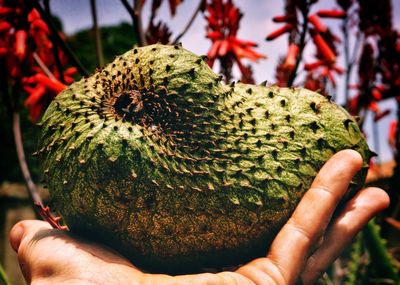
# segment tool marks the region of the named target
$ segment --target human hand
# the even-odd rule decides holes
[[[357,193],[344,207],[340,214],[332,220],[332,216],[338,203],[346,192],[350,181],[362,165],[361,156],[354,151],[346,150],[335,154],[322,168],[290,219],[275,238],[266,257],[256,259],[232,272],[209,273],[175,276],[144,273],[122,256],[105,246],[81,239],[67,232],[52,229],[49,224],[39,221],[22,221],[15,225],[10,234],[10,243],[17,253],[22,271],[29,284],[148,284],[172,284],[217,285],[250,284],[254,285],[281,284],[292,284],[300,277],[304,284],[312,284],[337,257],[344,248],[372,217],[389,205],[389,199],[385,192],[378,188],[367,188]]]

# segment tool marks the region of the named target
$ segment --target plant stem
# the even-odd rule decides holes
[[[91,12],[93,23],[93,30],[95,37],[96,52],[97,66],[101,68],[104,64],[104,59],[102,49],[102,44],[100,32],[98,25],[96,7],[96,0],[90,0]]]
[[[343,21],[342,32],[343,30],[344,46],[344,57],[346,69],[345,76],[344,94],[345,98],[345,105],[348,110],[349,104],[349,89],[350,78],[352,67],[350,63],[349,52],[349,46],[348,25],[348,17],[346,17]]]
[[[292,86],[297,75],[297,71],[299,66],[302,59],[302,55],[305,47],[305,40],[308,29],[308,23],[309,23],[308,19],[309,7],[309,3],[305,8],[301,10],[301,13],[303,17],[302,31],[300,37],[299,44],[298,42],[299,50],[298,54],[297,56],[295,65],[289,77],[287,84],[287,86]]]
[[[122,3],[127,10],[131,17],[135,31],[136,41],[137,45],[140,46],[146,45],[146,41],[144,36],[141,18],[141,11],[142,9],[140,0],[135,0],[134,3],[134,9],[131,7],[127,0],[121,0]]]
[[[37,9],[43,19],[49,28],[51,33],[53,37],[53,41],[58,45],[59,45],[66,55],[72,62],[77,68],[80,73],[84,76],[88,76],[89,74],[82,64],[75,55],[67,44],[61,37],[58,32],[57,29],[51,20],[51,16],[47,14],[41,6],[37,1],[32,1],[33,6]]]
[[[65,84],[64,74],[59,56],[59,52],[57,42],[55,39],[53,34],[51,34],[51,39],[53,43],[52,48],[52,50],[55,62],[59,75],[60,81]],[[49,0],[45,0],[44,3],[45,9],[45,13],[46,11],[47,15],[51,15]]]
[[[353,48],[353,52],[351,58],[350,57],[350,47],[348,31],[348,18],[347,16],[344,20],[342,28],[344,41],[344,57],[346,69],[345,78],[344,92],[345,100],[345,105],[348,110],[349,108],[349,91],[350,79],[354,65],[356,62],[359,49],[362,42],[363,37],[359,35],[357,36],[356,37],[355,43]]]
[[[373,139],[374,151],[378,154],[380,154],[380,150],[379,135],[379,129],[376,121],[372,123],[373,135]],[[375,158],[376,164],[379,164],[380,162],[380,160],[379,155],[376,157]]]
[[[175,39],[172,43],[173,44],[177,44],[182,37],[184,36],[191,26],[196,18],[199,12],[200,12],[203,5],[203,0],[200,0],[198,5],[196,9],[192,15],[188,22],[182,31]]]
[[[143,29],[141,17],[142,8],[141,3],[142,3],[141,0],[134,0],[134,17],[136,24],[136,32],[140,41],[141,46],[143,46],[147,44],[143,31]]]
[[[53,74],[43,62],[40,58],[38,54],[35,52],[33,52],[33,57],[35,61],[46,75],[48,77],[53,80],[57,80]]]
[[[42,203],[42,200],[39,194],[36,186],[33,181],[26,161],[25,154],[23,147],[23,143],[21,134],[20,123],[20,117],[18,112],[14,110],[13,117],[13,126],[14,140],[16,148],[19,164],[28,190],[29,196],[32,202],[32,206],[35,203]]]
[[[0,284],[8,285],[12,285],[11,284],[1,264],[0,265]]]

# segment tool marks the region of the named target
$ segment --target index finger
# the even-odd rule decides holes
[[[265,272],[271,270],[271,262],[276,266],[277,272],[287,284],[293,283],[296,279],[305,263],[307,257],[311,248],[323,234],[338,203],[346,192],[350,182],[354,175],[361,169],[362,163],[362,158],[356,151],[350,150],[344,150],[336,154],[322,167],[310,188],[306,193],[295,210],[292,216],[278,234],[271,246],[269,253],[267,258],[259,258],[245,266],[256,266],[256,271]]]

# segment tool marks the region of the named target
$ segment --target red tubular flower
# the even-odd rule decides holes
[[[60,92],[67,87],[56,79],[51,79],[42,73],[38,73],[33,76],[23,78],[22,82],[24,90],[29,94],[28,98],[23,102],[29,111],[30,119],[34,122],[39,118],[41,114],[45,109],[54,97],[56,97]]]
[[[311,63],[305,64],[304,69],[307,71],[311,71],[323,65],[324,63],[324,62],[320,60],[318,61],[317,61],[313,63]]]
[[[242,58],[247,58],[253,61],[256,61],[261,58],[265,58],[265,56],[260,54],[249,48],[246,48],[240,45],[232,45],[231,47],[234,53],[238,60],[239,60]]]
[[[4,57],[6,54],[7,56],[8,50],[6,47],[0,47],[0,57]]]
[[[215,40],[210,50],[209,51],[207,56],[209,60],[208,63],[211,68],[213,65],[214,60],[216,59],[221,42],[220,40]]]
[[[284,66],[288,68],[288,69],[292,69],[295,66],[297,57],[299,50],[298,44],[292,43],[289,45],[288,51],[284,64]]]
[[[312,37],[315,44],[318,50],[324,58],[328,63],[334,63],[336,60],[336,56],[335,54],[326,42],[319,33],[314,33],[314,35]]]
[[[361,95],[359,94],[357,94],[357,95],[350,99],[348,104],[349,108],[350,114],[354,115],[358,114],[359,110],[360,99]]]
[[[64,90],[66,87],[66,85],[62,84],[62,83],[55,79],[53,79],[53,80],[43,74],[39,73],[35,75],[34,78],[37,83],[42,85],[46,87],[48,90],[57,94]]]
[[[64,80],[66,84],[70,84],[74,82],[73,76],[77,73],[77,68],[75,67],[71,67],[67,68],[64,72]]]
[[[327,31],[327,27],[323,24],[318,16],[319,15],[313,14],[311,15],[309,15],[308,18],[309,22],[313,25],[318,32],[325,33]]]
[[[0,24],[0,33],[4,33],[9,31],[11,28],[12,27],[11,24],[5,21],[1,21]]]
[[[223,56],[224,56],[228,53],[229,49],[230,49],[228,40],[222,40],[220,44],[218,55],[222,57]]]
[[[326,18],[345,18],[347,15],[348,14],[344,11],[340,10],[336,10],[332,9],[334,10],[319,10],[317,13],[318,16]]]
[[[397,139],[396,134],[397,136],[398,121],[396,120],[392,120],[389,125],[388,140],[389,144],[393,147],[395,147]]]
[[[295,27],[291,24],[287,24],[270,33],[266,38],[267,41],[269,41],[273,40],[282,35],[285,33],[290,32]]]
[[[368,109],[373,112],[378,113],[380,111],[379,106],[377,102],[374,101],[372,102],[368,105]]]
[[[16,11],[12,8],[8,7],[0,7],[0,15],[1,17],[5,17],[9,16],[15,12]]]
[[[47,24],[42,20],[40,19],[38,19],[34,21],[31,24],[31,28],[34,29],[40,30],[47,34],[50,34]]]
[[[327,95],[326,88],[326,80],[324,80],[324,78],[319,75],[318,75],[313,72],[308,72],[304,83],[304,88],[308,88],[307,89],[319,92],[320,94]]]
[[[31,121],[35,122],[39,118],[42,111],[43,111],[44,107],[41,103],[46,92],[46,90],[44,86],[39,86],[31,90],[24,88],[26,91],[30,91],[29,94],[28,98],[25,100],[24,105],[28,108],[29,114]]]
[[[16,56],[12,55],[13,56],[7,56],[6,59],[7,69],[12,78],[18,78],[21,74],[21,66],[17,61],[17,60]]]
[[[287,22],[291,22],[295,20],[295,19],[296,18],[291,15],[282,15],[281,16],[277,16],[273,17],[272,21],[278,23]]]
[[[382,94],[378,88],[373,88],[371,92],[371,94],[374,99],[375,100],[380,101],[378,100],[382,100]]]
[[[41,18],[39,12],[35,9],[33,9],[29,12],[28,17],[28,21],[31,22],[35,21],[36,20]]]
[[[27,34],[25,30],[17,30],[15,34],[15,54],[19,61],[22,61],[25,56],[26,50],[26,40]]]

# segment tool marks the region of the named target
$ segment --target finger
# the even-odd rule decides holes
[[[32,275],[30,263],[26,258],[27,254],[27,245],[34,235],[38,232],[44,230],[52,230],[51,226],[46,222],[35,220],[26,220],[17,223],[10,231],[10,243],[13,249],[17,252],[21,270],[28,284],[30,284]]]
[[[321,169],[311,186],[302,199],[289,220],[279,233],[272,244],[267,258],[260,258],[255,260],[241,268],[240,272],[246,274],[251,272],[252,276],[259,276],[259,280],[264,277],[266,272],[273,275],[275,280],[289,284],[293,283],[299,274],[311,247],[322,235],[327,226],[338,203],[347,190],[350,182],[353,177],[360,169],[362,165],[362,158],[358,153],[352,150],[344,150],[334,155]]]
[[[383,210],[389,206],[389,197],[384,191],[378,188],[367,188],[357,193],[355,197],[348,202],[342,213],[332,224],[321,246],[308,260],[302,275],[302,279],[305,284],[313,284],[323,273],[326,269],[340,254],[343,250],[352,240],[357,233],[364,227],[367,222],[379,212]]]
[[[20,246],[22,241],[23,240],[28,236],[32,236],[37,232],[44,229],[47,230],[51,229],[51,226],[46,222],[35,220],[26,220],[24,221],[18,222],[11,230],[9,240],[10,238],[10,243],[13,249],[17,252],[18,252]]]

